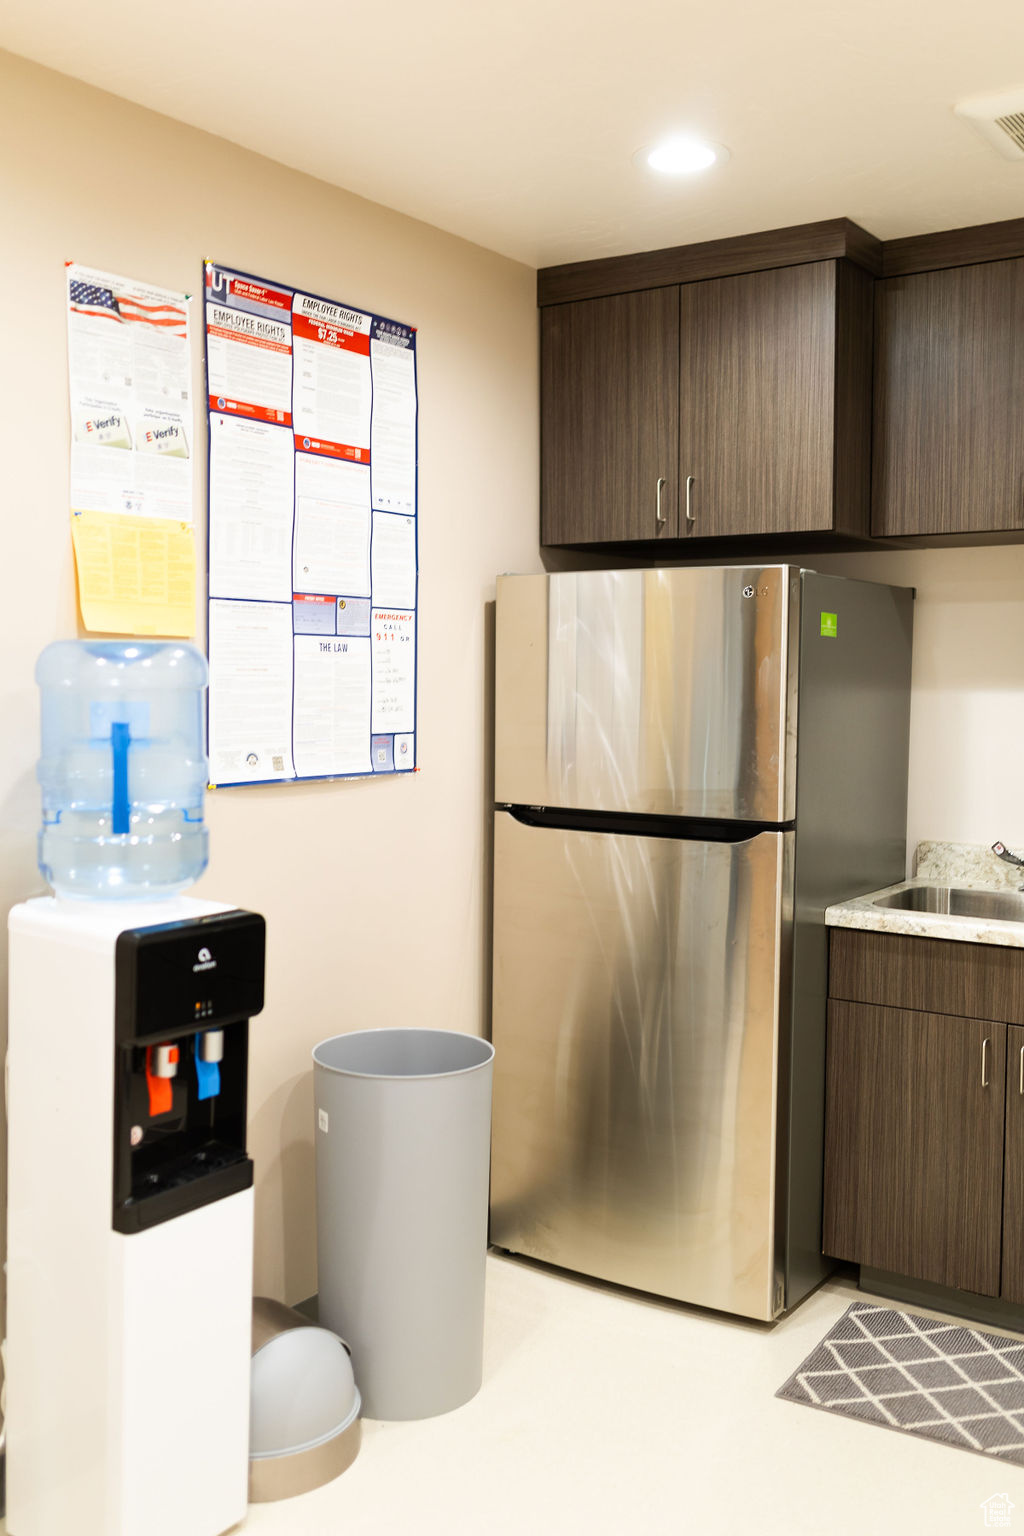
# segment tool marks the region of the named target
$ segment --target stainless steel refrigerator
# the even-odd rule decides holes
[[[493,1000],[495,1058],[491,1241],[499,1247],[623,1285],[752,1318],[771,1319],[793,1305],[827,1273],[820,1237],[826,969],[825,905],[904,877],[913,592],[781,566],[606,571],[499,577],[497,598]]]

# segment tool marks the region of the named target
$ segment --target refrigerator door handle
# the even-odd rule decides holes
[[[508,813],[517,821],[525,825],[567,830],[664,838],[680,841],[711,843],[747,843],[764,832],[777,833],[793,830],[794,822],[755,822],[709,818],[567,809],[534,805],[522,805],[498,801],[494,809]]]

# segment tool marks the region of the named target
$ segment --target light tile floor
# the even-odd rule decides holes
[[[866,1298],[849,1279],[832,1279],[788,1318],[773,1326],[751,1324],[577,1280],[521,1261],[489,1255],[484,1385],[476,1399],[453,1413],[416,1423],[367,1423],[357,1462],[336,1482],[303,1498],[252,1508],[238,1536],[632,1536],[792,1536],[828,1532],[832,1536],[961,1536],[986,1529],[982,1502],[1000,1493],[1012,1500],[1011,1527],[1024,1531],[1024,1469],[780,1401],[773,1394],[853,1300]]]
[[[780,1401],[773,1395],[853,1299],[867,1299],[848,1278],[832,1279],[779,1325],[750,1324],[579,1280],[494,1253],[488,1259],[485,1371],[480,1395],[456,1412],[415,1423],[365,1422],[362,1450],[355,1464],[335,1482],[302,1498],[253,1507],[234,1536],[741,1536],[964,1536],[987,1529],[982,1503],[998,1493],[1012,1501],[1009,1529],[1024,1531],[1024,1470],[965,1452]]]

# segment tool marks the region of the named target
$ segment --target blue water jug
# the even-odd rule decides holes
[[[175,642],[107,641],[64,641],[51,644],[40,654],[35,675],[41,691],[42,750],[37,772],[42,787],[43,823],[39,838],[39,868],[58,895],[99,899],[142,899],[177,893],[197,880],[208,862],[208,834],[202,816],[208,768],[203,743],[202,693],[207,681],[207,661],[194,646]]]

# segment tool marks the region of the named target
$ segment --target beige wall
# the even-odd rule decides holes
[[[486,1024],[488,886],[486,609],[498,570],[538,568],[536,323],[533,273],[523,266],[57,74],[0,53],[0,206],[2,210],[3,362],[0,372],[3,526],[0,573],[0,897],[3,908],[42,889],[36,866],[38,709],[32,666],[44,644],[78,632],[67,508],[67,426],[64,264],[66,258],[194,293],[200,288],[201,259],[210,258],[411,322],[419,326],[421,575],[418,774],[408,778],[216,791],[207,799],[212,864],[194,893],[262,911],[268,919],[267,1006],[252,1032],[250,1145],[257,1164],[257,1288],[293,1302],[314,1291],[310,1047],[327,1034],[373,1024],[429,1024],[481,1033]],[[194,305],[196,398],[202,399],[199,301]],[[196,463],[197,511],[205,506],[203,463]]]

